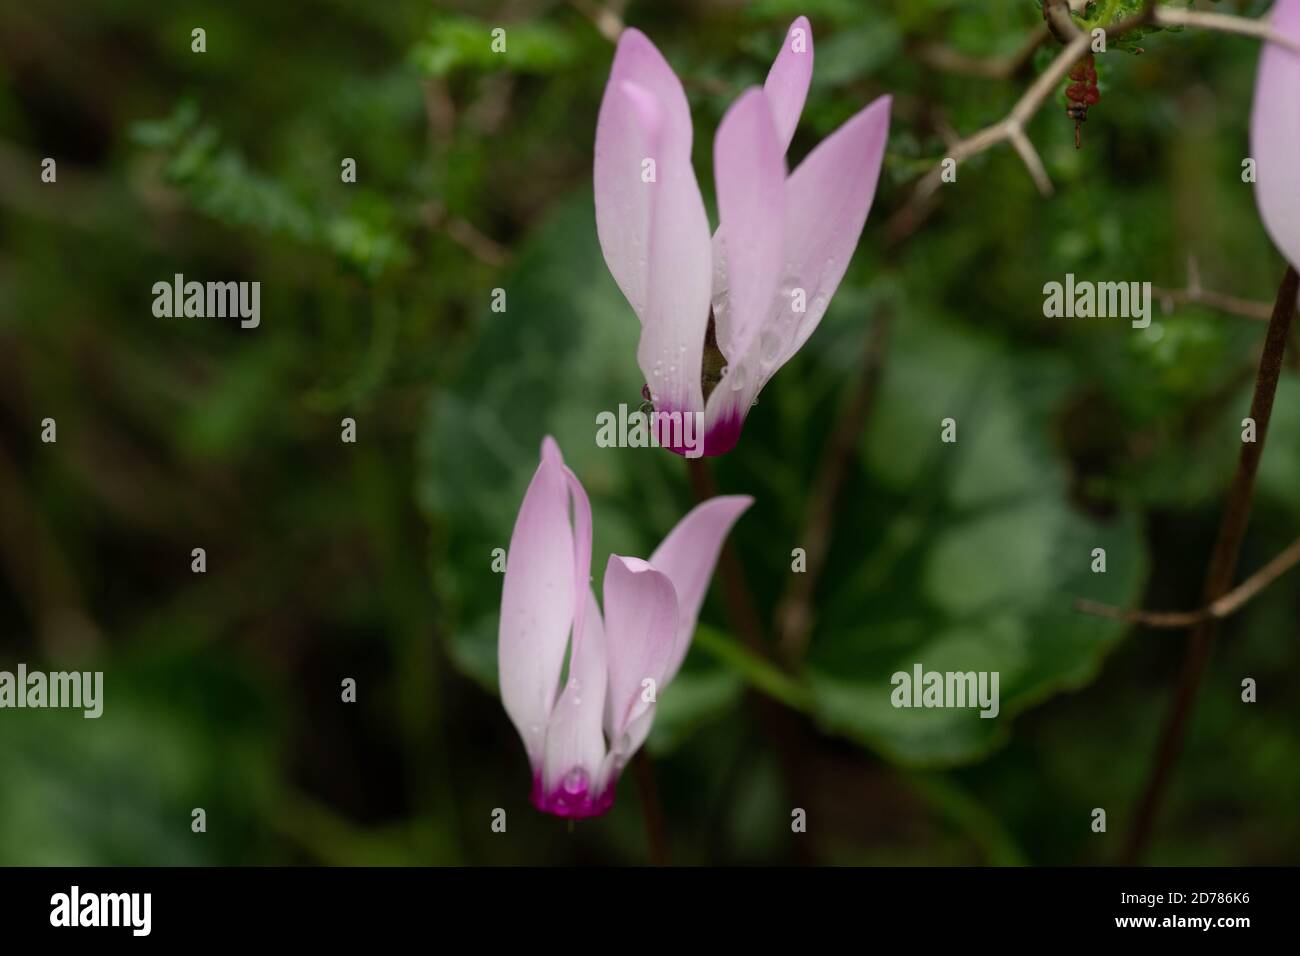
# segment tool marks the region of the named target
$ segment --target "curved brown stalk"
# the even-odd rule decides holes
[[[1205,579],[1203,602],[1209,607],[1230,591],[1250,512],[1256,476],[1264,445],[1300,285],[1300,277],[1294,267],[1288,267],[1279,289],[1268,328],[1249,414],[1256,423],[1256,442],[1243,442],[1240,458]],[[1122,852],[1121,862],[1131,865],[1140,862],[1149,844],[1157,815],[1184,743],[1188,724],[1218,629],[1218,617],[1203,618],[1194,625],[1177,688],[1162,728],[1153,767],[1141,795],[1134,821]]]

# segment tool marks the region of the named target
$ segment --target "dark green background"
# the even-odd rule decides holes
[[[663,452],[596,448],[595,413],[639,400],[635,320],[600,259],[591,204],[591,141],[613,46],[567,3],[98,2],[4,5],[0,27],[0,666],[103,669],[106,714],[0,711],[0,864],[646,862],[638,789],[625,778],[612,813],[573,828],[531,810],[524,752],[495,695],[496,547],[504,547],[543,434],[555,434],[593,499],[597,576],[609,551],[645,556],[693,501],[682,460]],[[1002,116],[1030,81],[948,75],[927,65],[922,49],[938,42],[980,57],[1013,52],[1041,18],[1035,0],[763,0],[755,3],[635,2],[627,11],[682,75],[694,112],[699,179],[712,209],[712,133],[728,103],[764,75],[794,15],[811,17],[817,68],[791,161],[880,93],[895,95],[892,134],[877,199],[849,272],[813,340],[765,389],[735,452],[713,464],[720,489],[758,499],[732,536],[764,615],[787,584],[823,445],[855,381],[872,327],[890,323],[882,386],[851,456],[804,675],[792,681],[742,655],[716,586],[684,672],[664,695],[650,744],[675,862],[1099,863],[1118,857],[1187,636],[1130,629],[1074,613],[1075,597],[1164,609],[1194,608],[1236,454],[1264,325],[1193,307],[1159,311],[1145,334],[1116,319],[1044,319],[1041,286],[1065,275],[1181,287],[1195,255],[1205,287],[1265,302],[1283,273],[1241,175],[1258,44],[1244,38],[1164,31],[1098,58],[1102,94],[1076,151],[1060,91],[1029,126],[1058,192],[1045,200],[1005,145],[964,165],[921,230],[892,244],[886,225],[944,149],[944,130],[968,133]],[[1224,627],[1149,860],[1169,864],[1286,863],[1300,855],[1296,581],[1284,577]],[[1289,368],[1282,383],[1241,568],[1258,568],[1300,532],[1300,379]],[[888,676],[912,665],[1001,672],[1002,717],[890,708]],[[174,275],[262,282],[262,326],[152,316],[152,284]],[[43,156],[58,159],[58,185],[39,182]],[[189,572],[191,547],[207,548],[207,575]],[[1101,23],[1133,4],[1108,0],[1092,12]],[[958,418],[958,444],[937,440],[945,416]],[[790,833],[791,808],[808,810],[808,834]],[[39,442],[42,418],[58,420],[58,444]],[[358,443],[339,442],[341,418],[357,419]],[[507,55],[488,50],[494,26],[507,28]],[[357,159],[358,183],[340,183],[341,158]],[[1105,576],[1087,570],[1096,546],[1109,551]],[[1259,681],[1259,703],[1239,701],[1245,676]],[[342,678],[358,680],[358,703],[340,703]],[[208,833],[190,832],[191,808],[207,810]],[[1109,833],[1091,832],[1092,808],[1108,810]],[[190,52],[193,27],[207,29],[207,53]],[[495,807],[508,811],[507,834],[490,832]],[[488,310],[496,287],[507,289],[508,312]],[[1264,3],[1218,5],[1254,17]]]

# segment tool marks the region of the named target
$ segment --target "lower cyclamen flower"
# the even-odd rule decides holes
[[[569,819],[600,815],[612,805],[617,777],[649,733],[657,699],[678,672],[687,652],[722,543],[734,522],[753,502],[748,496],[719,496],[702,503],[685,516],[647,560],[611,555],[604,574],[604,618],[590,585],[592,530],[590,503],[579,480],[565,464],[556,441],[547,436],[542,445],[541,462],[525,494],[510,541],[501,604],[498,651],[500,692],[504,706],[522,739],[533,771],[532,801],[538,809]]]
[[[721,455],[734,446],[749,410],[768,379],[798,351],[820,322],[856,248],[875,193],[888,134],[891,98],[879,97],[828,136],[787,177],[785,156],[804,105],[812,74],[813,53],[810,23],[802,16],[793,23],[763,85],[743,92],[721,120],[713,145],[720,226],[713,237],[691,161],[693,128],[686,96],[674,71],[644,33],[628,28],[620,37],[599,114],[595,141],[594,180],[597,232],[608,268],[642,324],[637,359],[643,373],[658,443],[690,458],[700,452],[665,426],[690,418],[704,424],[703,455]]]

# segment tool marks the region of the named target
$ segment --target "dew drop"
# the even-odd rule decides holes
[[[587,791],[589,779],[586,771],[580,767],[575,767],[568,772],[563,779],[561,786],[568,795],[577,795]]]

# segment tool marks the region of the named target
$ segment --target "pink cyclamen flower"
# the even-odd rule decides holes
[[[500,691],[504,707],[523,740],[533,773],[532,802],[541,810],[563,817],[580,818],[602,814],[612,805],[617,776],[648,735],[657,700],[683,663],[722,543],[735,520],[753,503],[748,496],[719,496],[702,503],[685,516],[647,560],[611,555],[604,576],[604,618],[590,585],[592,529],[590,504],[581,483],[565,464],[556,441],[547,436],[542,445],[541,462],[525,494],[510,541],[501,604],[498,651]],[[560,684],[567,655],[567,678]]]
[[[1267,43],[1262,52],[1258,69],[1251,123],[1251,156],[1255,162],[1255,196],[1265,228],[1281,253],[1294,266],[1300,269],[1300,188],[1296,175],[1300,158],[1300,53],[1279,44]],[[1270,14],[1270,22],[1275,31],[1300,45],[1300,0],[1277,0]]]
[[[806,98],[813,67],[812,29],[804,16],[793,22],[763,86],[748,89],[733,103],[719,125],[713,146],[720,227],[712,237],[691,159],[693,127],[682,84],[647,36],[630,28],[620,37],[599,114],[595,141],[594,188],[598,235],[609,270],[640,320],[642,329],[637,355],[653,410],[662,417],[691,415],[704,426],[703,455],[720,455],[734,447],[747,413],[767,380],[801,347],[819,323],[857,245],[876,190],[888,132],[891,97],[879,98],[826,137],[788,177],[784,158]],[[660,443],[682,454],[699,452],[660,436]]]

